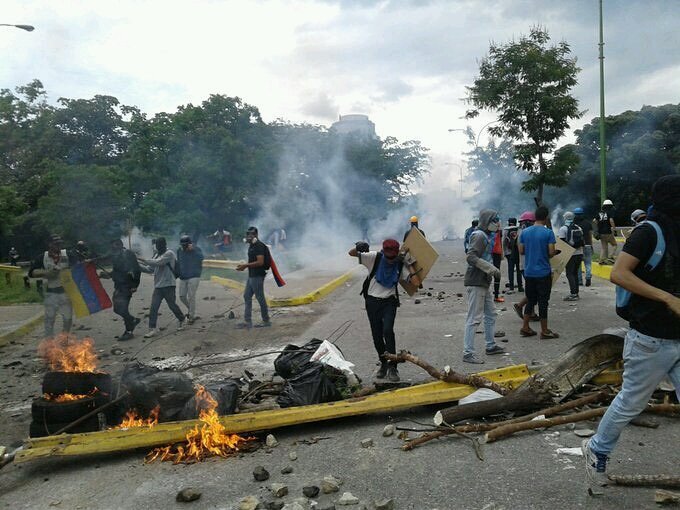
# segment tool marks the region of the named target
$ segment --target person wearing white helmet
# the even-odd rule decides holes
[[[635,209],[631,214],[631,219],[632,223],[636,226],[647,219],[647,214],[644,210],[640,209]]]
[[[601,210],[598,215],[594,220],[594,234],[596,238],[600,240],[601,246],[600,259],[600,263],[605,264],[612,264],[616,254],[617,244],[614,233],[616,225],[612,216],[613,203],[609,198],[603,201]],[[613,249],[611,257],[609,255],[609,249],[610,245]]]

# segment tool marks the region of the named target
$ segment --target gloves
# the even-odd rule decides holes
[[[355,243],[355,247],[357,252],[360,253],[365,253],[369,252],[370,249],[369,244],[363,241],[360,241]]]
[[[406,252],[400,252],[398,256],[399,260],[406,266],[411,266],[417,262],[417,260],[411,255],[409,251],[404,251]]]

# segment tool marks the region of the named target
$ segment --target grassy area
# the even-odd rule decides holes
[[[42,303],[42,298],[36,290],[36,282],[32,280],[30,289],[25,289],[23,281],[24,272],[8,273],[0,270],[0,306],[27,303]],[[6,278],[9,273],[11,277],[9,285]]]

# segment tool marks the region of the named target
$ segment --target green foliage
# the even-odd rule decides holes
[[[36,290],[35,282],[32,282],[30,290],[25,288],[23,282],[23,272],[10,273],[10,282],[8,282],[6,276],[8,273],[0,270],[0,306],[28,303],[42,303],[42,298]]]
[[[549,156],[569,125],[569,120],[579,118],[582,114],[578,109],[578,101],[569,93],[577,83],[576,75],[580,71],[571,55],[570,46],[564,41],[549,47],[550,37],[546,30],[536,27],[531,29],[530,34],[507,44],[491,44],[488,56],[481,61],[479,75],[468,89],[468,100],[475,108],[467,113],[468,119],[477,116],[481,108],[498,112],[499,123],[488,130],[492,135],[506,137],[514,142],[514,157],[517,167],[533,175],[525,184],[525,190],[536,190],[538,199],[542,200],[544,185],[559,186],[565,183],[574,161],[550,162]]]

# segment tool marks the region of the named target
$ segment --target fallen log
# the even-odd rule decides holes
[[[680,493],[660,489],[655,492],[655,503],[660,504],[680,504]]]
[[[665,487],[680,488],[680,476],[674,475],[658,474],[660,475],[610,475],[607,477],[617,485],[628,486],[652,486]]]
[[[389,361],[400,363],[408,361],[422,368],[430,375],[436,379],[446,382],[465,384],[478,388],[488,388],[502,395],[507,395],[511,390],[486,378],[476,374],[463,374],[453,371],[449,366],[445,367],[444,372],[440,371],[425,361],[405,350],[402,350],[397,354],[384,353],[384,357]]]

